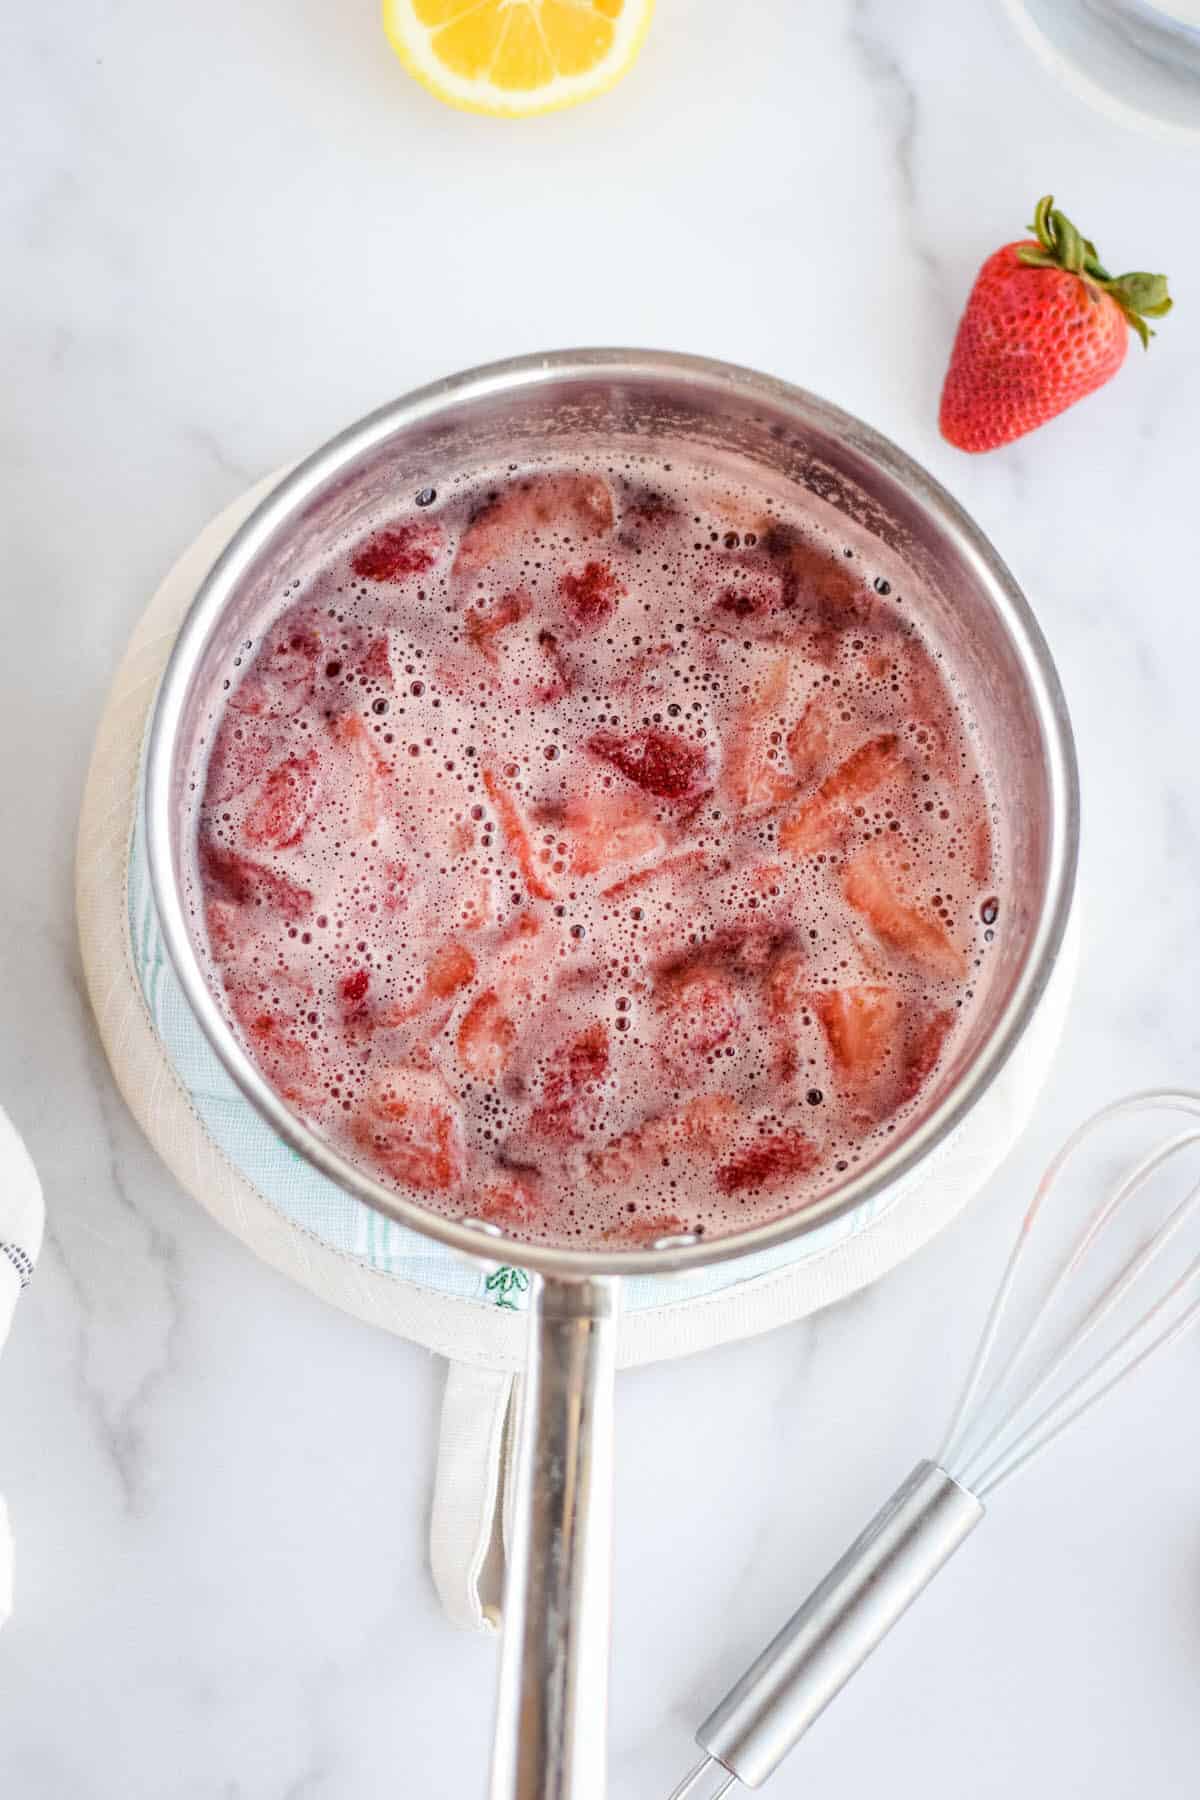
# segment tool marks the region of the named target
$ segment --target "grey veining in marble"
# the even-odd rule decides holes
[[[767,1338],[621,1379],[612,1743],[614,1800],[664,1795],[689,1758],[690,1730],[939,1429],[1023,1194],[1066,1127],[1117,1090],[1195,1080],[1200,1063],[1197,514],[1200,244],[1185,224],[1200,170],[1182,151],[1117,132],[1054,88],[989,5],[664,0],[638,70],[604,102],[518,128],[448,112],[407,81],[382,44],[375,0],[214,0],[206,7],[82,0],[71,8],[8,7],[0,79],[6,125],[3,474],[6,595],[0,745],[0,1095],[29,1142],[46,1188],[51,1235],[0,1369],[0,1476],[18,1535],[17,1613],[0,1638],[0,1793],[15,1800],[364,1800],[482,1793],[495,1650],[444,1625],[428,1579],[424,1543],[442,1371],[427,1355],[331,1313],[254,1261],[179,1193],[124,1111],[90,1027],[74,943],[70,859],[83,770],[104,691],[135,618],[175,553],[220,504],[380,400],[452,368],[551,344],[627,341],[703,351],[758,365],[824,392],[897,438],[972,508],[1027,586],[1058,657],[1077,723],[1085,783],[1085,958],[1064,1050],[1027,1139],[973,1210],[916,1261],[850,1304]],[[1200,1348],[1193,1343],[1123,1396],[1013,1492],[775,1781],[775,1795],[1182,1796],[1194,1788],[1200,1667],[1200,1445],[1192,1428]],[[1179,309],[1107,392],[1007,453],[968,460],[936,435],[937,392],[958,308],[976,267],[1049,187],[1117,263],[1170,269]]]

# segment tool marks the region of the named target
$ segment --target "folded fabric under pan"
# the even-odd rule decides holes
[[[495,1593],[481,1591],[479,1575],[502,1489],[504,1431],[513,1373],[524,1362],[526,1277],[510,1264],[482,1270],[373,1211],[314,1171],[279,1141],[238,1091],[195,1025],[165,957],[147,877],[138,802],[140,757],[148,709],[176,630],[201,578],[241,520],[278,479],[272,476],[213,520],[171,570],[136,629],[112,688],[97,738],[81,822],[78,871],[80,933],[89,988],[114,1072],[131,1109],[182,1185],[255,1253],[342,1309],[429,1347],[451,1359],[430,1546],[440,1594],[458,1623],[486,1629]],[[989,1177],[1023,1128],[1054,1055],[1069,995],[1074,961],[1074,933],[1020,1051],[933,1164],[924,1166],[900,1207],[893,1191],[864,1215],[833,1222],[801,1241],[690,1275],[627,1282],[617,1361],[629,1365],[690,1353],[802,1317],[874,1280],[950,1222]]]

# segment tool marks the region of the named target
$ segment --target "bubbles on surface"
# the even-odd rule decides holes
[[[548,1240],[641,1242],[686,1231],[713,1236],[787,1212],[873,1157],[928,1093],[971,1006],[966,976],[996,937],[999,815],[977,755],[977,728],[935,650],[920,638],[914,585],[775,499],[642,457],[621,463],[516,469],[420,492],[342,547],[220,675],[199,820],[199,887],[215,981],[250,1052],[283,1096],[345,1152],[428,1206]]]

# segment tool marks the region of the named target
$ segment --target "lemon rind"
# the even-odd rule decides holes
[[[429,49],[430,32],[417,23],[404,0],[382,0],[383,28],[395,53],[408,72],[439,100],[460,110],[493,117],[526,118],[563,110],[609,92],[629,70],[642,48],[654,10],[654,0],[631,0],[617,27],[612,50],[595,68],[577,76],[557,76],[550,84],[524,92],[499,89],[482,80],[468,80],[453,75]]]

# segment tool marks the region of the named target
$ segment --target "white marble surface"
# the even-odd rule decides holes
[[[81,1],[71,8],[8,8],[0,84],[9,142],[3,294],[5,583],[0,802],[8,851],[0,868],[0,1092],[38,1159],[51,1210],[47,1249],[0,1371],[0,1470],[19,1540],[18,1615],[0,1639],[0,1792],[14,1800],[359,1800],[482,1793],[494,1648],[450,1631],[432,1596],[424,1549],[441,1370],[428,1356],[328,1311],[253,1261],[173,1186],[114,1093],[82,995],[70,900],[72,841],[85,759],[106,684],[148,591],[199,523],[246,484],[382,399],[441,372],[519,350],[590,341],[658,344],[726,355],[814,386],[895,436],[971,506],[1025,581],[1061,663],[1085,768],[1087,945],[1072,1026],[1032,1130],[988,1195],[936,1245],[872,1292],[810,1323],[620,1382],[612,1794],[622,1800],[665,1794],[707,1706],[916,1455],[932,1448],[1017,1208],[1052,1145],[1082,1112],[1124,1088],[1196,1079],[1198,938],[1196,427],[1200,397],[1196,160],[1107,126],[1051,87],[988,5],[665,0],[638,71],[606,102],[518,129],[447,112],[406,81],[381,44],[374,0]],[[1194,1790],[1200,1665],[1200,1344],[1190,1344],[1002,1499],[987,1527],[776,1780],[777,1795],[1180,1796]],[[1180,310],[1106,394],[1014,450],[970,461],[939,442],[934,411],[950,333],[973,269],[1049,185],[1116,261],[1170,268]]]

